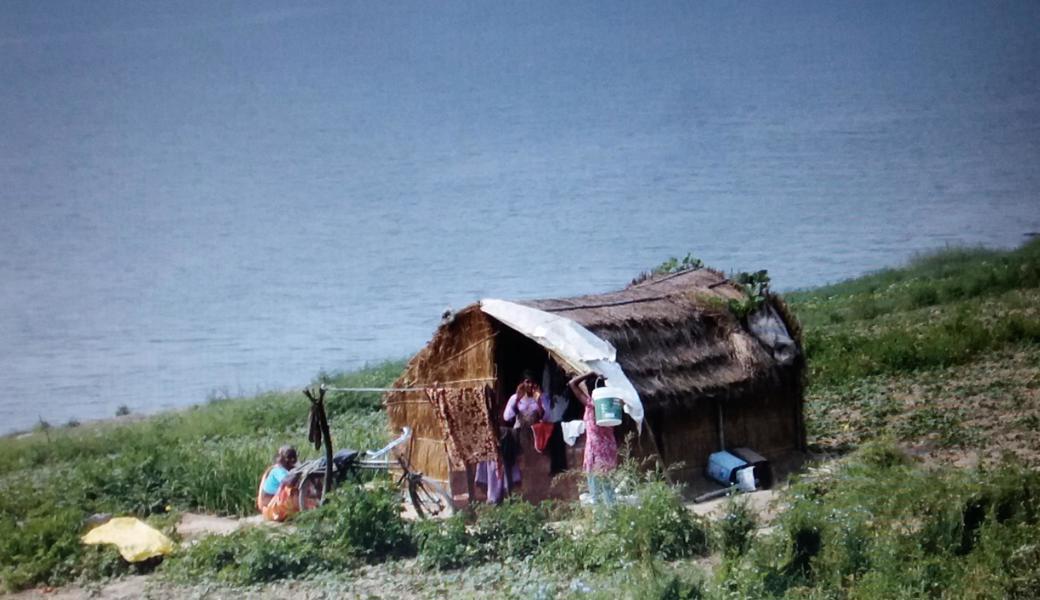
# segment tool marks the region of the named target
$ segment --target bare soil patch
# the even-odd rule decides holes
[[[1009,454],[1029,465],[1040,465],[1040,348],[1027,346],[993,354],[967,365],[921,372],[905,376],[868,379],[857,385],[811,390],[807,398],[807,417],[811,434],[809,442],[821,452],[842,452],[878,436],[891,436],[913,454],[926,460],[962,467],[994,464]]]

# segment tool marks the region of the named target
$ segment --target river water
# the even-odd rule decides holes
[[[812,286],[903,263],[916,253],[952,245],[1016,246],[1040,226],[1040,10],[1035,2],[973,3],[716,3],[298,3],[188,3],[153,11],[125,3],[5,3],[0,32],[0,195],[0,432],[111,415],[120,404],[142,413],[184,406],[212,397],[303,386],[320,370],[351,369],[416,352],[435,330],[441,311],[486,297],[531,298],[604,291],[622,286],[638,272],[687,251],[726,271],[768,269],[779,290]]]

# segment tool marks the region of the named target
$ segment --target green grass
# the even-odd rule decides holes
[[[806,421],[810,442],[826,450],[844,450],[883,434],[907,443],[927,443],[940,448],[975,448],[993,458],[989,449],[1013,430],[1025,432],[1026,440],[1015,439],[1013,451],[1024,457],[1029,454],[1030,424],[1040,417],[1031,389],[1040,379],[1040,239],[1010,252],[956,249],[920,257],[903,269],[892,269],[823,288],[789,294],[786,298],[803,325],[808,371]],[[1017,364],[1017,370],[1000,369],[1000,362]]]
[[[784,295],[791,308],[802,324],[811,385],[830,385],[872,375],[887,375],[968,363],[979,356],[1011,344],[1040,342],[1040,313],[1035,309],[1040,302],[1040,240],[1034,240],[1018,249],[1009,251],[954,249],[918,257],[905,268],[885,270],[872,275],[813,290]]]
[[[401,518],[399,497],[388,480],[382,479],[373,487],[348,486],[335,490],[329,497],[329,501],[317,510],[302,514],[294,521],[295,531],[255,527],[241,529],[228,536],[211,536],[183,551],[175,553],[164,567],[164,575],[176,582],[189,583],[200,580],[211,580],[237,585],[248,585],[333,571],[347,570],[365,562],[379,562],[392,557],[408,556],[415,553],[409,525]]]
[[[229,398],[135,422],[102,422],[65,429],[50,429],[25,438],[0,438],[0,556],[0,578],[7,589],[42,583],[59,583],[87,574],[88,557],[79,540],[85,518],[95,513],[157,515],[179,510],[234,515],[253,514],[259,475],[270,462],[277,447],[288,442],[299,446],[302,459],[317,453],[305,447],[309,403],[300,392],[270,392],[251,398]],[[381,446],[389,438],[384,413],[374,409],[370,395],[336,394],[327,399],[335,447],[372,448]],[[378,387],[390,384],[402,370],[403,362],[397,361],[327,378],[332,385],[347,387]]]
[[[1031,308],[1040,302],[1040,290],[1029,290],[1024,292],[1014,291],[994,299],[961,301],[925,312],[894,313],[875,318],[869,326],[850,325],[806,330],[804,342],[811,383],[829,384],[872,375],[911,372],[915,370],[964,364],[985,353],[994,351],[1011,344],[1040,342],[1040,314]]]
[[[1040,239],[1035,239],[1012,251],[954,248],[918,256],[905,267],[887,269],[862,277],[814,289],[785,294],[785,299],[792,305],[804,327],[815,330],[837,324],[872,320],[878,316],[911,311],[932,306],[988,297],[996,297],[1013,290],[1033,289],[1040,286]]]
[[[155,450],[158,455],[164,447],[199,441],[254,440],[258,438],[277,438],[302,445],[306,432],[309,403],[300,392],[269,392],[248,398],[220,398],[180,411],[162,414],[137,422],[99,422],[65,430],[50,429],[48,436],[36,434],[26,438],[0,438],[0,477],[22,469],[81,461],[133,449]],[[378,394],[330,393],[326,400],[336,446],[358,445],[373,441],[347,427],[336,428],[337,422],[345,423],[376,410]],[[339,387],[379,387],[388,385],[403,371],[404,361],[384,363],[355,372],[321,377],[331,385]]]
[[[917,258],[908,266],[785,297],[803,325],[809,373],[805,418],[811,441],[826,450],[863,448],[834,467],[805,478],[782,497],[785,506],[771,534],[757,537],[754,516],[735,503],[717,526],[695,518],[682,508],[679,492],[651,473],[622,472],[641,504],[616,506],[607,514],[578,508],[515,503],[416,527],[401,521],[389,491],[343,490],[330,505],[301,517],[296,532],[247,531],[205,541],[160,567],[176,581],[212,580],[236,586],[313,575],[318,571],[346,572],[358,565],[418,554],[417,567],[450,572],[498,573],[506,581],[516,565],[542,579],[533,593],[585,594],[581,577],[593,583],[589,597],[676,598],[845,598],[950,596],[1033,597],[1040,592],[1037,508],[1040,488],[1036,472],[998,455],[1009,451],[1034,462],[1040,437],[1040,239],[1013,250],[954,249]],[[305,444],[309,404],[299,391],[263,393],[253,398],[215,398],[201,406],[150,418],[43,428],[25,439],[0,438],[0,586],[13,589],[122,574],[131,569],[109,550],[81,546],[84,519],[94,513],[136,514],[168,530],[180,511],[251,515],[258,476],[280,444],[295,443],[305,459],[317,453]],[[378,393],[339,393],[327,397],[336,447],[376,448],[390,436]],[[973,471],[915,465],[895,447],[868,442],[883,437],[940,451],[985,450],[992,459]],[[334,387],[384,387],[395,379],[405,366],[400,361],[315,378]],[[697,561],[714,547],[723,562],[712,577],[702,576]]]
[[[717,592],[723,597],[788,598],[921,598],[930,597],[1031,598],[1040,593],[1040,561],[1036,540],[1040,530],[1040,473],[1011,463],[993,471],[938,470],[919,467],[897,449],[884,445],[869,445],[843,462],[805,477],[784,494],[788,506],[775,525],[773,533],[757,541],[745,555],[727,555],[716,577]]]

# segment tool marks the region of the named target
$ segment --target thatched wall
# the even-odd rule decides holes
[[[474,387],[486,383],[493,385],[495,380],[494,349],[494,331],[488,318],[474,305],[456,314],[450,322],[441,325],[430,342],[409,363],[403,375],[393,384],[396,388],[420,388],[439,383],[447,387]],[[388,392],[385,401],[391,429],[396,432],[406,425],[414,429],[408,453],[413,468],[436,479],[446,481],[450,477],[445,433],[434,408],[422,391]]]

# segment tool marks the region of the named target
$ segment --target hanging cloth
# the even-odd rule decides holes
[[[312,403],[309,413],[308,420],[308,441],[313,444],[315,450],[320,450],[322,443],[322,437],[320,423],[320,418],[316,409],[316,406]]]
[[[583,420],[573,420],[560,423],[563,434],[563,439],[567,445],[572,446],[576,443],[577,438],[585,433],[585,424]]]
[[[475,388],[426,388],[426,398],[433,404],[446,433],[449,457],[455,465],[475,464],[484,461],[499,461],[499,456],[497,436],[492,424],[490,408],[493,391],[487,385]]]
[[[542,422],[538,422],[531,425],[534,436],[534,445],[537,452],[544,453],[548,445],[549,440],[556,426],[554,423]]]

